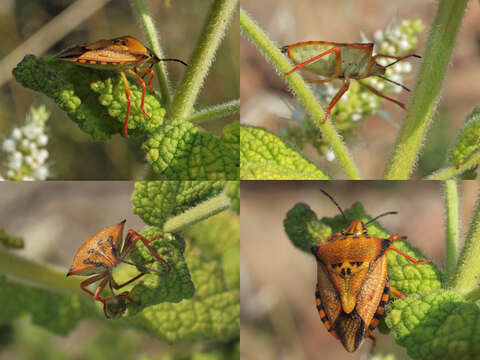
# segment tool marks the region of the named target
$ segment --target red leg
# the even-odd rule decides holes
[[[149,68],[145,68],[143,69],[137,69],[137,71],[143,73],[147,73],[151,75],[150,80],[149,78],[148,84],[149,90],[153,93],[155,92],[152,86],[152,82],[155,74],[153,69]]]
[[[126,71],[132,76],[139,82],[142,87],[142,95],[140,108],[143,113],[147,116],[147,118],[151,119],[151,118],[146,112],[144,109],[144,104],[145,92],[146,88],[145,87],[145,83],[141,77],[136,73],[130,69]]]
[[[397,290],[393,288],[390,288],[390,291],[398,298],[405,298],[405,295],[404,295],[400,292]]]
[[[166,265],[169,271],[171,269],[170,265],[152,248],[149,245],[149,243],[164,236],[160,235],[156,236],[150,239],[148,239],[132,229],[129,229],[126,236],[125,242],[127,245],[122,252],[122,258],[137,241],[142,241],[147,248],[154,257],[165,265]]]
[[[391,250],[392,250],[403,256],[409,260],[414,263],[431,263],[431,260],[423,259],[416,259],[395,248],[391,246],[391,247],[388,248],[387,252]]]
[[[140,273],[140,274],[131,279],[124,283],[120,285],[116,283],[114,279],[112,277],[112,285],[115,289],[119,289],[131,283],[146,274],[144,273]]]
[[[124,124],[124,133],[126,138],[128,138],[128,134],[127,129],[128,122],[130,111],[131,101],[131,97],[127,79],[124,73],[124,72],[121,71],[120,73],[124,82],[125,90],[126,91],[127,105],[126,116]]]
[[[396,100],[385,95],[384,95],[370,85],[366,84],[359,80],[360,85],[372,92],[376,95],[394,103],[398,105],[404,109],[406,109],[405,104],[402,103],[397,100]]]
[[[323,123],[325,123],[332,109],[335,105],[340,99],[347,90],[348,90],[350,82],[349,79],[345,79],[343,85],[332,100],[326,111],[324,121],[323,119]]]
[[[304,62],[297,65],[285,74],[287,75],[317,60],[322,57],[327,55],[333,52],[336,52],[336,56],[338,60],[340,57],[340,49],[336,47],[333,47],[333,48],[313,57],[309,59]],[[339,73],[338,65],[339,63],[337,62],[337,72]]]
[[[108,275],[107,274],[106,272],[94,276],[83,281],[80,284],[81,289],[87,293],[91,296],[95,298],[95,294],[86,288],[86,286],[90,285],[95,282],[103,278]],[[105,286],[104,284],[103,288]]]

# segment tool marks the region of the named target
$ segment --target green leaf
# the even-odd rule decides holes
[[[186,258],[196,290],[195,295],[192,299],[186,299],[178,303],[163,303],[146,308],[141,313],[122,320],[153,333],[158,339],[171,343],[190,343],[200,340],[213,340],[223,342],[238,338],[240,328],[240,314],[239,293],[238,289],[231,290],[226,287],[223,271],[218,261],[212,261],[204,257],[200,249],[187,247]]]
[[[240,155],[241,171],[240,175],[241,179],[250,180],[256,179],[263,180],[280,180],[297,179],[301,180],[330,179],[330,177],[317,167],[305,157],[294,149],[286,145],[275,135],[263,129],[249,126],[241,126],[241,146]]]
[[[78,322],[82,319],[89,316],[96,316],[93,307],[87,305],[80,296],[58,292],[54,294],[50,291],[33,286],[10,282],[0,277],[0,322],[9,321],[19,318],[25,315],[30,314],[32,318],[32,322],[60,335],[66,335],[70,331],[75,328]]]
[[[476,106],[473,110],[467,117],[465,122],[458,134],[452,149],[450,153],[449,162],[452,166],[458,167],[472,156],[475,152],[480,150],[480,106]]]
[[[145,181],[135,183],[135,189],[132,195],[131,199],[133,206],[133,212],[141,217],[146,224],[157,226],[161,228],[167,219],[174,216],[182,213],[200,203],[220,193],[223,189],[225,185],[225,181]]]
[[[109,140],[112,134],[118,133],[123,135],[123,127],[127,105],[124,84],[119,74],[113,71],[91,69],[57,60],[51,57],[36,58],[32,55],[27,55],[17,66],[13,71],[16,80],[26,87],[45,94],[54,100],[59,107],[66,111],[69,117],[96,140]],[[131,111],[128,124],[129,135],[141,135],[154,132],[162,125],[165,111],[158,95],[151,94],[147,91],[145,95],[145,109],[152,119],[148,119],[139,108],[142,91],[141,86],[130,80],[129,84],[131,95]]]
[[[389,305],[389,312],[386,319],[387,325],[392,329],[392,333],[397,343],[406,347],[410,356],[415,359],[429,360],[466,359],[477,359],[480,352],[480,308],[475,304],[464,301],[462,297],[453,291],[445,290],[435,290],[425,294],[407,297],[396,301]]]
[[[202,249],[204,255],[217,260],[221,262],[225,277],[225,281],[228,288],[232,289],[239,288],[240,284],[240,225],[238,216],[229,211],[225,211],[193,226],[185,232],[185,236],[192,240],[192,245],[197,246]]]
[[[238,123],[233,123],[225,127],[223,137],[217,137],[205,132],[200,132],[198,128],[190,122],[178,119],[172,121],[160,128],[158,132],[147,140],[143,145],[147,160],[152,166],[155,172],[164,176],[168,179],[183,180],[205,180],[238,179],[239,166],[238,161],[238,148],[239,138]]]
[[[230,181],[227,183],[226,190],[226,195],[230,198],[231,202],[231,209],[238,214],[240,214],[240,182],[238,181]]]
[[[127,317],[136,314],[149,306],[165,302],[178,302],[184,299],[193,297],[194,291],[194,286],[192,282],[188,268],[183,255],[185,248],[185,242],[179,235],[169,234],[163,234],[158,228],[150,227],[140,232],[147,240],[161,234],[163,237],[150,243],[151,247],[171,266],[169,272],[166,266],[155,258],[143,244],[139,241],[129,254],[131,261],[164,273],[162,276],[156,273],[148,273],[140,279],[135,282],[129,296],[140,304],[140,306],[128,304],[128,311],[123,315]],[[122,282],[134,276],[127,277],[123,275]],[[137,270],[141,271],[141,267]]]

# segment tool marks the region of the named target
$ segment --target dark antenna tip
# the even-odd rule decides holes
[[[342,209],[341,208],[332,196],[322,189],[319,190],[332,201],[338,209],[342,215],[346,223],[348,224],[348,221]]]
[[[371,223],[384,216],[392,214],[398,214],[398,212],[396,211],[389,211],[391,212],[387,212],[379,215],[372,219],[368,221],[365,225],[366,226]]]
[[[186,66],[187,66],[189,65],[185,62],[179,59],[173,59],[167,58],[169,59],[158,59],[161,61],[173,61],[181,63]]]
[[[412,91],[409,88],[404,85],[389,79],[380,75],[376,75],[381,78],[382,78],[382,79],[392,83],[401,87],[405,90],[409,92]]]

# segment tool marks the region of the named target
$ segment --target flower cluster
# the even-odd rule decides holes
[[[45,148],[48,142],[48,137],[45,133],[45,126],[50,114],[46,110],[45,106],[41,106],[37,108],[32,107],[26,117],[26,124],[22,127],[13,129],[9,137],[3,140],[0,151],[7,156],[2,156],[6,161],[1,164],[4,171],[0,176],[1,180],[25,181],[32,180],[46,180],[49,175],[49,167],[47,163],[49,153]]]
[[[359,127],[366,116],[376,113],[381,102],[386,101],[360,86],[356,81],[352,81],[349,89],[331,111],[330,118],[339,133],[346,139],[351,138],[355,130]],[[387,26],[385,30],[374,31],[373,40],[369,39],[362,33],[362,42],[374,42],[374,54],[379,54],[398,56],[409,54],[415,49],[418,43],[418,37],[424,27],[421,20],[404,20],[394,22]],[[333,161],[334,157],[326,142],[321,139],[321,133],[304,112],[299,104],[293,111],[298,124],[282,130],[282,135],[286,141],[293,142],[298,148],[303,148],[306,143],[312,144],[320,154],[325,155],[328,161]],[[341,86],[332,82],[315,85],[315,94],[320,104],[326,108]],[[412,71],[412,64],[406,60],[387,68],[385,77],[400,84],[404,79],[404,75]],[[399,93],[403,91],[401,87],[376,77],[361,80],[384,94],[393,93]],[[387,58],[378,58],[377,62],[384,66],[395,61]],[[383,111],[377,113],[388,120],[388,113]]]

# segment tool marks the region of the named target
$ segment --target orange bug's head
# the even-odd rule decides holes
[[[105,227],[91,236],[83,243],[74,256],[73,262],[66,276],[75,275],[87,276],[104,272],[109,268],[115,266],[118,261],[117,256],[121,249],[123,228],[126,220],[120,221],[120,223]]]
[[[350,223],[350,225],[342,232],[344,236],[345,235],[358,236],[367,234],[366,226],[364,224],[361,220],[355,220]]]

